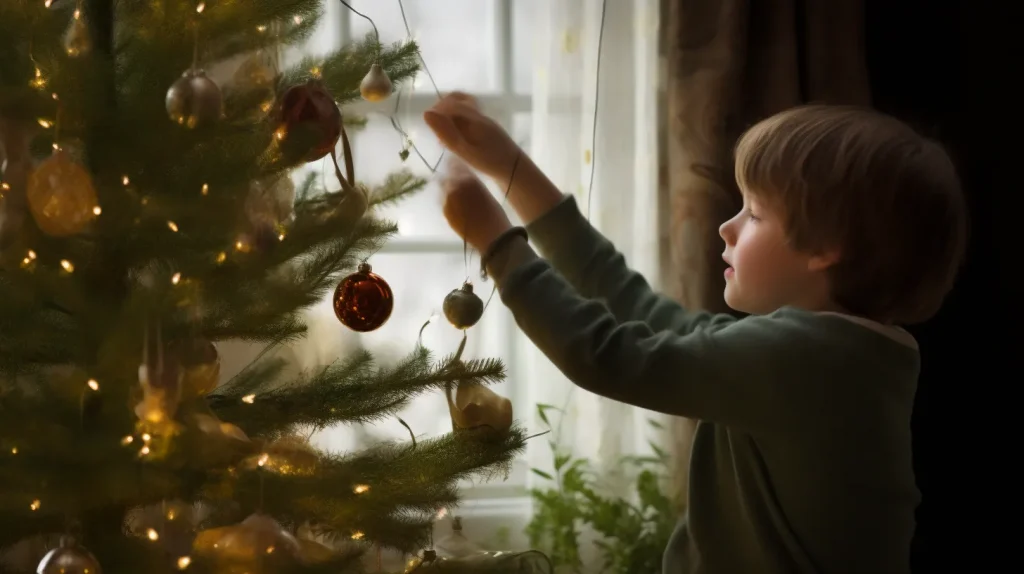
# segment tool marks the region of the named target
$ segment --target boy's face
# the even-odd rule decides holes
[[[794,306],[811,310],[823,310],[828,307],[827,282],[824,271],[832,261],[793,250],[788,241],[781,214],[748,193],[743,192],[744,203],[740,212],[720,226],[720,235],[725,241],[726,247],[723,257],[729,266],[725,273],[726,285],[724,295],[726,303],[734,310],[752,314],[768,314],[784,306]]]

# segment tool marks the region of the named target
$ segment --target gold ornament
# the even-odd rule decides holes
[[[141,430],[149,430],[154,434],[166,437],[177,432],[181,426],[174,420],[181,398],[182,371],[177,357],[170,353],[165,353],[160,326],[158,322],[155,327],[147,324],[143,335],[143,358],[138,370],[139,381],[143,394],[142,400],[135,406],[135,412],[141,422]]]
[[[388,98],[392,94],[393,88],[392,82],[379,64],[375,63],[371,67],[368,73],[361,82],[360,87],[360,93],[363,99],[372,102],[377,102]]]
[[[49,158],[40,164],[30,175],[27,191],[27,198],[32,215],[40,229],[46,234],[57,237],[63,237],[77,234],[84,230],[95,217],[94,209],[98,204],[97,195],[88,171],[73,160],[66,151],[58,151]]]
[[[210,124],[222,118],[224,114],[222,93],[216,83],[207,77],[204,71],[190,69],[174,82],[167,92],[165,101],[166,109],[172,121],[190,128],[195,128]]]
[[[487,428],[500,432],[508,432],[513,424],[513,411],[511,401],[501,396],[479,383],[464,383],[459,383],[454,402],[451,398],[450,392],[445,392],[454,429],[468,429]]]
[[[88,53],[92,46],[91,39],[87,23],[83,12],[80,7],[74,12],[74,16],[67,29],[63,38],[63,44],[66,52],[69,57],[75,58]]]
[[[259,574],[270,571],[270,562],[280,558],[298,560],[302,559],[301,547],[297,539],[284,529],[274,520],[268,516],[260,514],[253,514],[237,525],[228,526],[201,531],[197,536],[193,545],[195,553],[213,559],[218,565],[220,571],[234,574],[246,572],[253,574]]]
[[[475,325],[481,319],[484,309],[484,302],[474,293],[472,284],[467,280],[461,288],[451,291],[445,298],[443,302],[443,311],[445,316],[452,325],[459,329],[464,330]]]
[[[47,553],[40,562],[36,570],[37,574],[102,574],[102,570],[96,558],[85,548],[76,544],[71,538],[65,537],[60,540],[60,545]]]

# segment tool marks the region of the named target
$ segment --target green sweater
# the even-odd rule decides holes
[[[573,383],[594,393],[643,408],[699,420],[690,460],[687,514],[680,522],[665,552],[663,574],[900,574],[909,572],[909,553],[919,495],[912,472],[910,422],[920,357],[913,339],[904,331],[852,317],[784,308],[771,314],[737,320],[729,315],[691,312],[666,297],[656,295],[640,275],[628,269],[622,255],[583,218],[571,197],[529,226],[531,236],[547,259],[540,259],[525,241],[515,237],[495,254],[488,269],[521,329]]]

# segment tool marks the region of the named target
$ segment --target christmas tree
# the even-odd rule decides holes
[[[329,55],[281,68],[280,49],[308,38],[322,12],[319,0],[6,0],[0,3],[0,337],[0,571],[34,570],[69,574],[189,572],[360,572],[366,549],[392,549],[414,555],[428,546],[435,514],[457,503],[460,478],[500,473],[525,442],[506,403],[482,386],[504,377],[500,360],[434,356],[418,347],[396,365],[377,365],[367,353],[344,357],[325,368],[282,381],[283,363],[264,358],[220,385],[217,340],[247,340],[274,348],[304,336],[301,311],[333,294],[340,327],[369,332],[388,320],[394,299],[385,279],[372,273],[372,255],[397,227],[373,216],[374,205],[400,200],[426,183],[402,171],[372,189],[358,179],[347,134],[359,118],[343,118],[339,106],[357,98],[384,100],[419,70],[416,43],[383,46],[374,35]],[[359,453],[317,451],[306,441],[311,431],[344,422],[361,423],[395,415],[412,397],[425,392],[448,392],[454,430],[450,435],[376,446]],[[470,289],[459,289],[444,302],[452,324],[468,328],[479,318],[483,306]],[[334,175],[292,184],[293,170],[318,159],[329,162]],[[475,561],[450,571],[487,571],[494,561]],[[224,80],[214,70],[232,69]]]

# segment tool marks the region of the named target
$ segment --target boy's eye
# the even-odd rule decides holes
[[[758,221],[759,219],[749,208],[745,211],[747,211],[748,218],[753,221]]]

